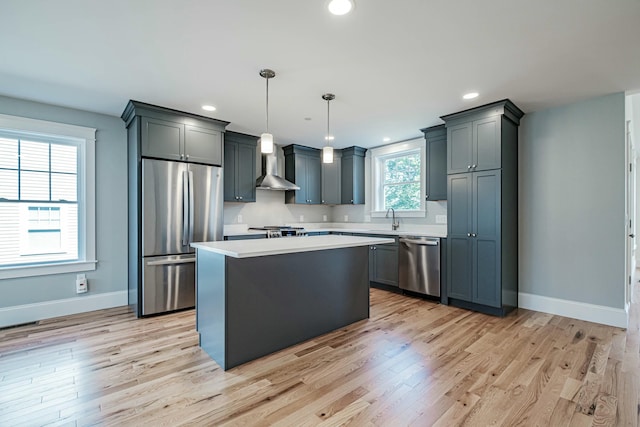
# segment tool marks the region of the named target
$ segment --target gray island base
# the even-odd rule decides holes
[[[340,328],[369,317],[369,286],[368,273],[369,245],[387,243],[392,239],[346,236],[315,236],[295,238],[248,241],[232,241],[192,244],[197,250],[196,273],[197,298],[196,303],[196,326],[200,336],[200,346],[225,370]]]

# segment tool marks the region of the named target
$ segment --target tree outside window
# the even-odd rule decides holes
[[[421,165],[419,152],[410,154],[388,158],[384,160],[384,210],[391,208],[395,210],[416,210],[420,209],[420,179]]]

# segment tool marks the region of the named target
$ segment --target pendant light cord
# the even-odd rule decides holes
[[[330,125],[329,127],[330,119],[330,101],[328,98],[327,103],[327,145],[331,145],[330,140],[331,142],[330,135]]]
[[[266,81],[266,132],[269,133],[269,79],[267,76]]]

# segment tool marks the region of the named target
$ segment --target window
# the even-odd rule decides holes
[[[399,216],[424,216],[424,196],[425,182],[424,178],[425,150],[423,139],[419,139],[390,145],[371,150],[372,160],[372,187],[373,203],[372,216],[384,216],[389,208],[393,208]]]
[[[0,236],[0,278],[20,277],[95,269],[95,226],[94,129],[30,119],[0,115]]]

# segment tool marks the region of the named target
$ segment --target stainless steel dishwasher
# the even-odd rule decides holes
[[[399,238],[399,287],[402,289],[436,297],[440,297],[440,239],[429,237],[407,236]]]

